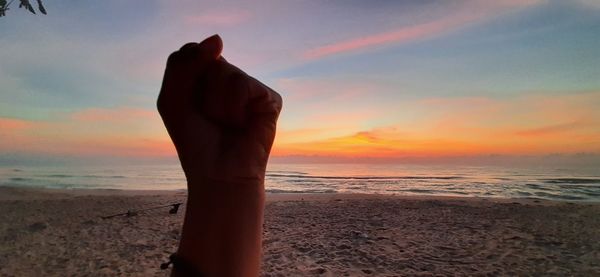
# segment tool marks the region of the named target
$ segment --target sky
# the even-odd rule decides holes
[[[552,0],[440,1],[436,0],[312,1],[119,1],[49,1],[44,2],[49,15],[32,15],[14,5],[0,21],[0,161],[69,159],[86,160],[121,158],[143,160],[172,159],[176,153],[156,111],[155,104],[167,56],[186,42],[199,41],[217,32],[224,40],[224,56],[231,62],[280,93],[285,100],[272,153],[272,161],[333,162],[358,161],[389,162],[474,159],[496,157],[572,157],[585,160],[600,154],[600,0]]]

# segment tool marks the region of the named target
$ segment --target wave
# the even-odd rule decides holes
[[[524,186],[531,189],[538,190],[552,191],[553,189],[549,187],[544,187],[544,185],[540,184],[536,184],[528,183],[524,185]]]
[[[267,177],[284,178],[291,178],[314,179],[324,179],[347,180],[443,180],[464,179],[464,177],[458,176],[329,176],[307,175],[285,174],[266,174]]]
[[[91,178],[112,178],[110,179],[117,178],[127,178],[126,176],[120,175],[111,175],[107,176],[103,175],[84,175],[80,177]]]
[[[553,178],[551,179],[541,179],[544,183],[555,184],[600,184],[600,179],[592,178]]]
[[[13,177],[8,179],[11,181],[19,182],[26,181],[30,181],[35,180],[30,178],[17,177]]]
[[[264,191],[268,193],[337,193],[337,191],[332,189],[312,189],[298,190],[294,190],[274,189],[268,189]]]
[[[400,193],[409,192],[407,193],[427,194],[448,194],[453,195],[451,194],[457,195],[455,194],[464,195],[469,195],[469,193],[458,190],[449,190],[451,189],[446,190],[442,190],[424,189],[418,189],[414,188],[412,189],[388,189],[385,191],[389,192]]]
[[[42,175],[39,177],[56,178],[126,178],[126,176],[118,175],[107,175],[109,176],[103,175],[76,175],[58,174],[51,174],[47,175]]]
[[[77,177],[73,175],[57,174],[50,174],[48,175],[41,175],[41,177],[56,178],[66,178]]]
[[[307,175],[307,173],[298,171],[267,171],[267,174],[272,174],[270,173],[279,174],[285,174],[302,175]]]
[[[585,200],[586,198],[587,197],[583,197],[574,195],[570,195],[553,193],[539,192],[535,192],[534,194],[539,197],[550,199],[570,200]]]

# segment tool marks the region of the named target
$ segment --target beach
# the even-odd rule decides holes
[[[407,196],[331,193],[312,194],[306,193],[285,194],[267,194],[264,228],[262,276],[269,276],[470,276],[521,275],[570,276],[598,276],[600,270],[600,203],[520,199],[505,199],[465,197]],[[169,214],[170,207],[158,207],[185,201],[186,191],[157,191],[36,189],[0,187],[0,276],[168,276],[169,271],[158,268],[177,248],[184,207],[176,214]],[[153,210],[139,212],[134,216],[118,216],[106,219],[100,217],[159,206]]]

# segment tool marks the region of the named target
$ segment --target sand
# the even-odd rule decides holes
[[[494,275],[600,276],[600,204],[503,199],[363,195],[341,194],[276,194],[267,196],[265,221],[263,269],[263,276],[428,276]],[[140,213],[136,216],[105,219],[99,217],[131,210],[185,201],[185,192],[164,191],[64,190],[0,188],[0,276],[168,276],[168,272],[159,270],[159,266],[176,249],[183,217],[182,211],[172,216],[167,207]]]

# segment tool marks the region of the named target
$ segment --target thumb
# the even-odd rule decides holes
[[[220,56],[223,49],[223,44],[222,40],[218,34],[216,34],[203,40],[197,47],[200,55],[203,60],[208,60],[210,61],[219,59]]]

